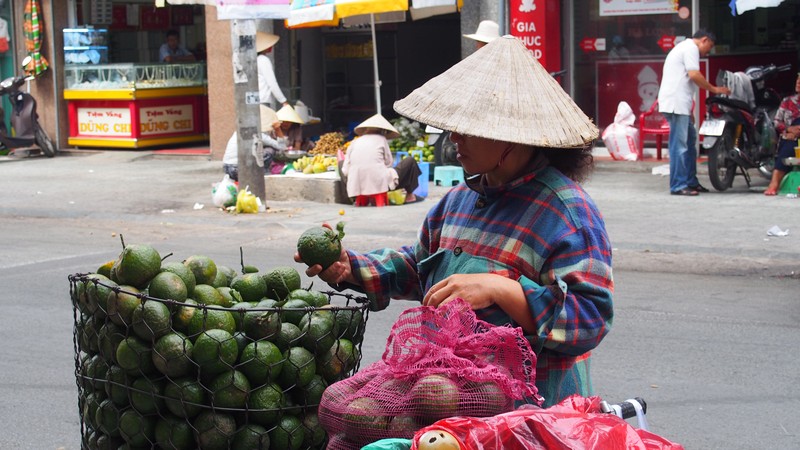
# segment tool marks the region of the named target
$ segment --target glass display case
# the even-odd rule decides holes
[[[107,29],[100,29],[89,27],[84,28],[68,28],[63,30],[64,42],[64,56],[66,64],[100,64],[108,62],[108,34]]]
[[[130,63],[87,65],[77,64],[65,64],[65,89],[72,90],[128,90],[189,87],[204,87],[207,82],[205,62],[166,64],[138,64]]]
[[[64,97],[67,101],[70,124],[69,144],[82,147],[127,148],[150,147],[208,140],[208,107],[206,66],[204,62],[173,64],[158,63],[152,64],[121,63],[117,64],[67,64],[64,69],[65,79]]]

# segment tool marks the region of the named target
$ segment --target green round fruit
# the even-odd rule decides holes
[[[192,298],[200,304],[218,306],[226,306],[227,301],[220,291],[216,288],[210,285],[204,284],[196,284]]]
[[[288,299],[282,306],[282,322],[284,323],[288,322],[293,324],[298,325],[303,317],[309,313],[306,309],[310,306],[306,301],[295,299]]]
[[[146,300],[133,311],[132,318],[132,326],[134,333],[145,341],[149,342],[162,336],[170,331],[170,325],[171,314],[167,305],[155,300]]]
[[[305,439],[303,445],[304,448],[318,448],[325,442],[326,436],[325,430],[320,423],[317,412],[313,411],[309,411],[303,416],[302,423],[306,431]]]
[[[262,340],[250,343],[242,350],[240,358],[240,369],[255,386],[259,386],[269,381],[277,379],[281,371],[284,361],[283,356],[278,346],[269,341]]]
[[[247,403],[252,421],[260,425],[270,428],[276,424],[282,415],[286,402],[283,390],[277,383],[270,383],[262,387],[256,389],[251,392]]]
[[[183,419],[172,415],[167,415],[156,422],[155,432],[155,441],[161,449],[168,450],[191,450],[196,447],[193,430],[190,424]]]
[[[128,394],[131,378],[124,369],[116,365],[111,365],[107,373],[107,381],[105,384],[105,391],[109,399],[116,405],[122,407],[129,405],[129,399]]]
[[[138,447],[149,446],[155,439],[155,432],[156,416],[144,416],[133,410],[129,409],[121,414],[119,424],[120,432],[123,439],[132,447]]]
[[[244,330],[248,337],[254,340],[270,339],[279,333],[281,324],[281,318],[276,309],[277,301],[273,300],[262,300],[244,314]]]
[[[155,276],[150,282],[148,288],[150,297],[165,300],[173,300],[179,303],[185,301],[188,297],[188,289],[183,279],[178,275],[169,271],[162,271]]]
[[[194,344],[192,355],[195,362],[199,367],[202,374],[212,375],[231,370],[237,359],[238,355],[238,345],[236,341],[228,331],[217,329],[211,329],[200,334]]]
[[[127,285],[119,285],[120,292],[109,291],[107,299],[107,313],[109,318],[115,323],[122,326],[130,326],[133,322],[133,313],[137,307],[141,306],[141,298],[135,294],[140,294],[140,291],[133,286]]]
[[[355,368],[360,358],[357,348],[348,339],[338,339],[335,344],[330,347],[327,352],[323,353],[317,361],[317,373],[321,374],[329,384],[343,379],[349,372]]]
[[[267,297],[276,299],[280,301],[285,300],[289,293],[301,287],[301,278],[299,273],[295,268],[286,266],[281,266],[275,268],[268,272],[265,278],[267,291]]]
[[[171,262],[162,264],[161,271],[164,272],[168,272],[179,276],[183,282],[187,293],[187,298],[192,296],[195,287],[197,283],[194,275],[191,269],[181,262]]]
[[[108,320],[104,325],[101,326],[97,333],[98,346],[99,354],[110,363],[116,362],[116,351],[121,341],[125,339],[125,332],[123,328]]]
[[[285,360],[278,378],[280,385],[286,388],[290,388],[294,386],[305,386],[309,384],[315,375],[316,368],[314,356],[311,352],[302,347],[290,347],[283,355]]]
[[[256,424],[249,424],[244,426],[237,431],[230,450],[242,450],[265,449],[270,449],[270,440],[267,428]]]
[[[236,431],[236,423],[234,417],[228,414],[216,413],[212,411],[204,411],[194,420],[193,425],[196,431],[199,448],[205,450],[227,450],[231,442]]]
[[[116,276],[120,284],[129,285],[139,288],[144,288],[147,284],[161,269],[161,258],[158,252],[152,247],[148,245],[134,244],[130,244],[124,248],[115,264],[116,268]]]
[[[250,302],[256,302],[265,296],[267,290],[267,286],[261,275],[257,273],[248,273],[235,276],[230,284],[231,289],[235,290],[240,294],[243,301]]]
[[[306,430],[299,418],[289,415],[285,415],[281,419],[277,427],[270,431],[270,438],[271,446],[281,449],[290,450],[299,450],[306,439]]]
[[[165,384],[161,381],[155,381],[143,377],[135,379],[131,384],[130,397],[130,404],[135,410],[144,415],[156,413],[162,409],[164,405],[163,392]]]
[[[316,354],[323,354],[336,342],[335,329],[335,323],[331,311],[326,311],[322,310],[303,316],[299,324],[299,328],[303,334],[301,341],[303,346],[310,351]]]
[[[200,255],[192,255],[183,262],[192,272],[198,285],[201,284],[211,285],[216,277],[217,269],[216,265],[213,260],[212,260],[206,256]]]
[[[217,375],[211,382],[209,386],[211,393],[211,402],[214,407],[231,408],[245,408],[247,397],[251,389],[250,383],[247,377],[242,372],[234,370]]]
[[[154,365],[159,372],[172,378],[178,378],[190,374],[194,368],[192,361],[193,344],[185,335],[179,332],[172,332],[161,337],[153,347],[152,358]]]
[[[301,345],[302,332],[298,326],[294,324],[286,322],[282,322],[280,330],[274,341],[282,353],[292,346],[297,346]]]
[[[129,374],[137,376],[151,374],[156,371],[155,366],[152,361],[152,349],[143,341],[133,336],[129,336],[119,343],[116,353],[116,358],[117,364],[125,370]]]
[[[95,422],[99,430],[110,437],[120,437],[119,423],[121,411],[111,400],[107,399],[101,402],[96,411],[95,416]]]
[[[293,299],[305,301],[307,303],[311,306],[319,308],[329,304],[330,302],[327,294],[322,292],[303,289],[297,289],[289,293],[287,299]]]
[[[199,382],[192,378],[180,378],[167,383],[164,389],[165,404],[168,410],[173,414],[182,418],[191,418],[197,416],[203,409],[202,405],[206,404],[206,397],[205,390]]]
[[[236,331],[236,323],[232,313],[228,311],[213,309],[194,309],[194,311],[188,325],[186,335],[193,339],[202,332],[208,330],[213,330],[217,329],[226,331],[231,334]]]
[[[309,266],[320,264],[324,270],[339,259],[342,251],[341,240],[338,233],[326,227],[312,227],[302,233],[297,242],[297,250],[302,260]]]

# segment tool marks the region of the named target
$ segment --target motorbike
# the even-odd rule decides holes
[[[0,150],[7,149],[12,152],[17,149],[30,148],[36,145],[48,158],[56,155],[55,147],[50,138],[40,124],[37,112],[37,102],[31,94],[20,89],[28,78],[18,75],[6,79],[0,82],[0,98],[7,95],[12,106],[10,122],[13,133],[8,130],[4,120],[5,112],[0,105]],[[27,65],[30,57],[26,57],[22,62],[23,68]]]
[[[748,93],[748,89],[732,89],[732,94],[728,96],[713,96],[706,99],[707,115],[698,132],[703,138],[703,147],[708,153],[708,169],[710,182],[717,191],[724,191],[731,187],[737,172],[742,174],[748,186],[752,183],[748,169],[756,169],[761,176],[767,179],[771,177],[777,150],[777,134],[772,121],[781,101],[780,95],[773,89],[766,86],[765,82],[780,72],[790,70],[791,65],[778,66],[772,64],[763,66],[751,66],[742,73],[738,73],[722,70],[717,74],[717,86],[741,87],[744,82],[749,82],[752,89],[752,97]]]

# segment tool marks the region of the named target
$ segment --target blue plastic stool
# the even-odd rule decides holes
[[[421,171],[421,174],[418,179],[419,184],[417,189],[413,191],[413,195],[421,197],[427,197],[428,195],[429,173],[430,169],[429,168],[430,163],[426,162],[419,162],[418,165]]]
[[[434,182],[436,185],[449,186],[464,182],[464,175],[463,168],[459,166],[437,166],[434,170]]]

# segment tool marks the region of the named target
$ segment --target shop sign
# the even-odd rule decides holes
[[[606,51],[606,38],[584,38],[580,44],[581,48],[584,52],[599,51]]]
[[[139,136],[145,136],[176,134],[185,133],[194,131],[194,113],[192,105],[172,105],[166,106],[144,107],[139,109],[139,119],[140,125]]]
[[[664,52],[668,52],[671,49],[677,44],[685,40],[685,36],[669,36],[663,35],[657,42],[659,46]]]
[[[558,0],[511,0],[509,5],[511,34],[521,40],[539,62],[550,72],[558,71],[561,67],[560,5]]]
[[[82,136],[115,137],[129,137],[132,135],[130,110],[126,108],[92,107],[79,107],[77,110],[77,120],[78,134]]]
[[[678,0],[599,0],[599,16],[606,16],[633,15],[652,14],[673,14],[678,12]]]

